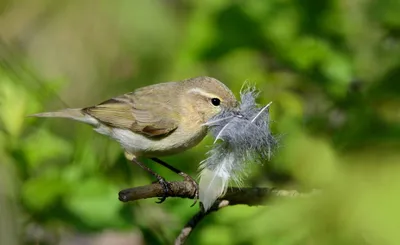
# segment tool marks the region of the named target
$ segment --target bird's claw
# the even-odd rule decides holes
[[[163,190],[163,196],[158,198],[160,200],[156,202],[156,203],[160,204],[164,202],[168,196],[169,191],[170,193],[170,188],[168,183],[164,178],[160,177],[159,179],[158,177],[158,182],[161,186]]]
[[[186,174],[184,177],[184,180],[191,183],[191,184],[195,190],[194,195],[194,203],[189,207],[193,207],[197,202],[199,198],[199,187],[196,181],[190,176]]]

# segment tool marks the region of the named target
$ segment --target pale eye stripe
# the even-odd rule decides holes
[[[216,94],[209,93],[199,88],[193,88],[189,90],[188,93],[194,93],[202,95],[209,98],[219,98],[220,100],[219,96],[215,95]]]

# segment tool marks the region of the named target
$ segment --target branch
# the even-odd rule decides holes
[[[175,241],[175,245],[183,245],[193,230],[201,220],[209,214],[231,205],[244,204],[251,206],[265,205],[265,200],[272,197],[282,197],[289,198],[306,196],[310,194],[300,193],[295,190],[278,190],[274,188],[230,188],[226,194],[215,202],[213,206],[206,212],[201,210],[195,214],[183,228],[178,236]]]
[[[123,202],[135,201],[137,200],[158,197],[164,197],[164,191],[162,187],[159,183],[154,183],[150,185],[136,187],[123,190],[119,192],[119,200]],[[188,198],[193,199],[195,195],[195,189],[191,183],[187,181],[182,181],[178,182],[168,182],[169,188],[170,190],[166,197],[175,197]]]
[[[264,205],[266,200],[273,197],[283,197],[287,198],[305,196],[311,195],[308,193],[300,193],[294,190],[280,190],[273,188],[264,187],[244,188],[230,187],[224,196],[218,199],[210,209],[206,212],[200,211],[194,215],[181,231],[175,242],[176,245],[183,244],[196,226],[205,216],[222,208],[232,205],[242,204],[251,206]],[[154,184],[127,189],[123,190],[119,192],[119,201],[126,202],[157,197],[162,197],[164,194],[163,188],[157,183]],[[191,182],[185,181],[181,181],[179,182],[168,182],[170,190],[167,194],[167,197],[176,197],[193,199],[195,196],[195,189]]]
[[[257,187],[251,188],[247,187],[245,188],[229,187],[228,190],[224,196],[219,199],[228,200],[230,206],[231,205],[244,204],[249,206],[262,205],[265,200],[271,197],[297,197],[305,194],[292,190],[280,190],[268,187]],[[126,202],[158,197],[162,197],[164,194],[163,188],[157,183],[154,184],[126,189],[119,192],[119,201]],[[167,182],[171,190],[167,193],[167,197],[176,197],[193,199],[195,196],[195,189],[190,181],[178,181],[176,182]]]
[[[202,219],[206,216],[212,212],[218,211],[220,209],[228,206],[229,205],[229,201],[225,200],[217,200],[215,204],[206,212],[202,211],[202,210],[196,213],[183,228],[180,233],[176,239],[174,244],[177,245],[183,245],[193,230]]]

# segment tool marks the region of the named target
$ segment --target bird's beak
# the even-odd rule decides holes
[[[235,116],[240,118],[243,117],[243,116],[239,108],[237,107],[232,110]]]

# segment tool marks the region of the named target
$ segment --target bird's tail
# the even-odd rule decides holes
[[[34,114],[30,115],[30,117],[46,117],[63,118],[67,118],[86,123],[93,125],[97,125],[99,123],[96,119],[89,115],[83,112],[83,110],[79,108],[75,108],[77,109],[65,109],[57,111],[51,112],[46,112]]]

